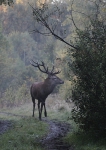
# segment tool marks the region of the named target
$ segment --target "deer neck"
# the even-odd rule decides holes
[[[45,92],[47,92],[49,94],[53,91],[56,85],[52,83],[46,79],[45,78],[44,85]]]

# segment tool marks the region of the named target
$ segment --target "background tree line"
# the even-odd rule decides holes
[[[1,17],[0,24],[0,69],[1,67],[0,76],[0,85],[1,83],[0,92],[0,107],[8,106],[9,107],[16,105],[17,105],[30,101],[29,92],[30,86],[33,82],[41,80],[46,77],[45,76],[37,70],[35,72],[35,68],[31,67],[30,62],[31,58],[37,61],[39,61],[43,60],[49,67],[50,68],[54,63],[56,67],[60,68],[61,66],[61,61],[60,57],[63,57],[64,54],[60,52],[62,52],[61,47],[62,47],[60,43],[56,41],[56,39],[51,37],[47,38],[43,37],[39,33],[31,34],[29,33],[34,29],[35,25],[38,29],[43,31],[43,28],[40,28],[39,25],[34,22],[31,8],[28,4],[28,0],[23,0],[25,1],[14,1],[14,4],[9,6],[1,5],[0,8],[0,19]],[[34,1],[31,2],[34,3]]]

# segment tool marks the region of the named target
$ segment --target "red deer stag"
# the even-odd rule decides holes
[[[65,82],[63,81],[58,77],[55,75],[60,73],[60,71],[54,72],[54,65],[51,71],[49,73],[48,67],[45,67],[45,65],[43,61],[40,65],[39,63],[32,60],[31,65],[38,68],[41,72],[45,73],[49,76],[42,82],[36,82],[32,84],[30,91],[33,104],[33,115],[32,115],[34,118],[35,104],[35,99],[39,100],[38,101],[39,118],[39,120],[41,120],[42,110],[44,105],[44,114],[46,118],[47,116],[46,108],[45,104],[45,101],[49,94],[51,94],[53,90],[57,84],[62,84]]]

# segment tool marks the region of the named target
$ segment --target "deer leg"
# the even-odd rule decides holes
[[[45,103],[44,104],[44,113],[45,117],[47,117],[47,113]]]
[[[34,117],[35,105],[35,100],[36,99],[32,98],[33,106],[33,115],[32,116]]]
[[[44,103],[42,101],[41,106],[41,114],[42,116],[42,112]]]
[[[41,113],[40,102],[38,100],[38,104],[39,116],[39,120],[41,120]]]

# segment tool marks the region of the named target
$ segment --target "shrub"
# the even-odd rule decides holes
[[[91,130],[95,132],[95,134],[105,134],[106,132],[106,81],[106,32],[106,26],[103,22],[96,20],[92,20],[91,25],[92,26],[89,30],[89,27],[82,31],[79,30],[77,31],[78,39],[76,42],[76,46],[78,47],[78,50],[74,50],[73,53],[73,58],[74,58],[72,63],[69,63],[69,67],[71,67],[75,76],[76,76],[76,79],[74,79],[74,87],[72,93],[72,100],[75,104],[76,106],[73,110],[73,117],[76,122],[80,124],[80,128],[81,128],[86,131],[87,131]]]

